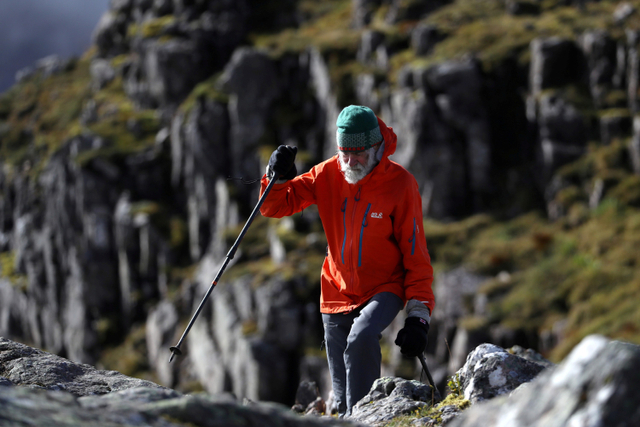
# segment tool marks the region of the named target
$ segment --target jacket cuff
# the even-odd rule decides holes
[[[425,304],[420,301],[415,299],[412,299],[407,302],[406,309],[407,317],[418,317],[424,319],[429,324],[431,319],[431,314],[429,308]]]

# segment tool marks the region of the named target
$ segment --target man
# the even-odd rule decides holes
[[[298,176],[294,162],[297,151],[295,147],[281,146],[273,153],[261,184],[263,192],[270,179],[278,178],[261,208],[263,216],[278,218],[296,213],[316,203],[328,242],[328,250],[321,273],[321,306],[328,360],[334,393],[340,416],[349,415],[354,404],[367,394],[374,381],[380,376],[381,354],[379,340],[383,331],[406,304],[407,318],[395,341],[405,356],[415,357],[425,351],[431,311],[435,303],[431,287],[433,274],[422,225],[422,203],[415,178],[402,167],[388,158],[396,149],[397,138],[394,132],[367,107],[349,106],[342,110],[337,120],[337,155],[315,166],[308,172]]]

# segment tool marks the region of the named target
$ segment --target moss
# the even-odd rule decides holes
[[[188,232],[186,222],[184,219],[178,216],[172,216],[169,220],[169,242],[172,248],[178,248],[182,246],[187,243]]]
[[[101,369],[114,370],[131,377],[143,378],[148,376],[149,366],[146,345],[146,334],[144,325],[138,325],[131,328],[129,333],[120,345],[106,349],[102,354],[97,364]]]
[[[167,15],[146,21],[141,24],[136,23],[130,24],[127,30],[127,37],[133,37],[140,36],[144,38],[149,38],[158,37],[164,35],[164,32],[176,22],[176,19],[174,15]]]
[[[630,118],[632,113],[626,108],[607,108],[609,109],[599,110],[599,118]]]
[[[482,316],[468,316],[463,318],[458,322],[458,326],[467,330],[472,331],[483,330],[489,323],[488,319]]]
[[[417,410],[412,414],[398,417],[387,423],[382,424],[385,427],[408,427],[416,425],[414,421],[418,419],[429,418],[433,420],[436,425],[441,425],[443,421],[442,414],[445,407],[450,406],[455,406],[458,410],[462,411],[470,407],[471,403],[467,400],[460,396],[455,394],[449,394],[443,401],[432,407],[432,406],[427,405],[422,408]]]
[[[247,320],[243,321],[241,329],[244,336],[247,336],[254,335],[259,331],[257,322],[252,319]]]
[[[607,192],[607,197],[614,198],[625,205],[640,207],[640,176],[636,175],[632,175],[621,180],[611,191]]]
[[[65,71],[46,78],[39,74],[13,87],[3,96],[4,114],[9,130],[0,142],[0,155],[7,164],[16,165],[29,161],[31,166],[30,173],[37,176],[51,154],[61,147],[69,136],[71,130],[78,121],[83,105],[90,97],[90,86],[89,59],[84,58],[71,63]]]
[[[219,81],[222,74],[219,73],[196,85],[189,95],[182,103],[180,106],[180,110],[185,113],[188,113],[196,104],[200,100],[212,100],[226,105],[229,101],[229,96],[221,89]]]
[[[135,202],[131,204],[131,214],[133,215],[140,214],[151,215],[159,213],[161,211],[161,207],[157,202],[145,200]]]
[[[118,108],[113,108],[114,104],[108,102],[98,106],[99,115],[103,115],[100,120],[87,126],[91,132],[103,138],[108,143],[104,147],[94,150],[82,152],[76,157],[76,162],[81,165],[85,165],[94,158],[101,157],[111,158],[124,156],[140,152],[154,144],[156,135],[160,128],[160,121],[157,110],[136,110],[126,103]]]
[[[9,251],[5,252],[0,252],[0,277],[7,279],[17,290],[26,291],[28,284],[28,277],[24,274],[17,272],[15,263],[16,261],[14,251]]]
[[[322,2],[301,1],[299,7],[303,14],[310,19],[302,23],[299,28],[287,29],[275,34],[251,34],[250,39],[255,46],[269,51],[271,55],[277,58],[287,53],[299,53],[313,46],[323,53],[336,52],[346,52],[355,53],[360,39],[360,32],[352,29],[350,25],[351,17],[351,2],[347,0],[331,0]]]

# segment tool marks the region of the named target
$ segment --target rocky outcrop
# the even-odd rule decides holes
[[[0,337],[0,376],[11,385],[51,391],[64,391],[78,397],[83,396],[102,395],[139,387],[154,388],[161,392],[169,392],[165,388],[151,382],[135,378],[128,377],[115,371],[106,371],[98,370],[89,365],[74,363],[61,357]]]
[[[637,365],[640,359],[640,348],[635,345],[618,341],[612,341],[600,336],[589,336],[580,343],[561,364],[540,374],[537,378],[514,392],[509,396],[500,397],[485,403],[476,405],[452,422],[451,426],[458,427],[482,426],[487,427],[502,425],[537,426],[601,425],[614,426],[630,426],[640,424],[640,397],[635,392],[638,376]]]
[[[468,355],[466,363],[456,374],[465,398],[473,403],[493,398],[511,392],[521,385],[530,381],[538,375],[545,367],[512,354],[497,346],[490,344],[482,344]]]
[[[156,425],[169,426],[197,425],[210,426],[252,426],[259,427],[280,426],[297,427],[357,425],[332,418],[300,417],[288,411],[285,407],[273,404],[257,403],[243,405],[228,394],[212,395],[201,394],[187,395],[160,386],[149,381],[131,378],[114,371],[100,371],[88,365],[77,364],[65,359],[0,337],[0,418],[7,425],[53,425],[76,426],[93,425],[126,426]]]
[[[430,386],[416,381],[405,380],[397,378],[384,377],[375,381],[369,393],[358,402],[353,408],[349,419],[375,426],[381,426],[399,416],[411,414],[422,408],[433,404],[432,390]]]

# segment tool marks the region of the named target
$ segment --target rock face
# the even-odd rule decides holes
[[[530,44],[531,66],[526,68],[508,59],[489,71],[473,56],[400,71],[395,86],[384,76],[397,43],[387,33],[367,27],[379,7],[387,8],[386,22],[422,18],[450,0],[410,1],[352,0],[352,24],[363,29],[357,59],[366,65],[354,77],[354,87],[336,87],[332,62],[338,58],[314,47],[275,58],[250,46],[246,36],[253,24],[271,25],[260,13],[295,19],[293,2],[274,1],[114,0],[93,34],[97,52],[90,68],[92,94],[116,84],[123,86],[121,96],[159,121],[154,145],[139,152],[110,158],[95,153],[117,151],[117,143],[84,129],[109,114],[92,98],[81,107],[80,134],[55,143],[58,148],[38,175],[28,163],[0,168],[0,242],[3,276],[0,280],[0,335],[25,341],[78,362],[95,363],[104,347],[121,341],[133,324],[146,324],[149,362],[163,385],[175,387],[181,377],[199,382],[211,393],[228,391],[253,399],[291,399],[300,375],[297,365],[306,361],[299,348],[319,336],[311,318],[318,318],[317,290],[307,277],[273,279],[258,289],[245,277],[222,284],[188,338],[188,355],[179,364],[167,366],[168,346],[175,344],[182,320],[190,316],[228,248],[224,230],[240,223],[257,199],[258,188],[226,179],[257,178],[264,172],[265,148],[287,143],[299,147],[299,172],[335,154],[335,121],[345,99],[369,105],[399,134],[398,149],[393,158],[413,173],[421,190],[424,216],[446,221],[493,209],[508,217],[545,206],[550,219],[566,214],[553,199],[567,184],[556,179],[558,168],[581,155],[594,138],[606,143],[634,134],[629,149],[635,172],[640,174],[640,119],[631,117],[639,110],[640,33],[628,30],[620,41],[601,31],[587,31],[576,40],[541,38]],[[468,352],[488,336],[459,326],[463,306],[484,278],[456,269],[438,280],[449,290],[438,290],[440,307],[434,315],[429,353],[442,366],[433,372],[440,384],[463,363]],[[628,109],[631,114],[609,111],[597,120],[596,133],[565,85],[582,87],[597,108]],[[425,56],[447,37],[428,26],[417,25],[405,47]],[[72,64],[49,58],[21,76],[22,81],[64,73]],[[286,261],[285,246],[272,228],[269,232],[271,260],[276,264]],[[168,275],[175,264],[198,272],[169,290]],[[540,6],[528,1],[507,1],[511,14],[536,14]],[[23,129],[27,152],[43,149],[30,128]],[[144,126],[133,119],[126,124],[137,142]],[[614,18],[622,22],[636,11],[620,6]],[[327,365],[322,361],[313,365],[319,385]],[[507,347],[514,337],[502,339],[491,331],[490,341]],[[600,181],[590,205],[597,208],[604,184]],[[443,338],[454,343],[449,369],[446,346]],[[389,372],[398,366],[399,353],[393,349]],[[6,113],[2,104],[0,135],[4,138]]]
[[[609,340],[601,336],[589,336],[580,343],[560,365],[544,372],[525,387],[517,390],[509,397],[502,397],[473,407],[452,423],[453,427],[488,427],[501,425],[536,426],[560,426],[583,425],[631,426],[640,424],[640,397],[635,391],[639,375],[637,366],[640,361],[640,347],[627,343]]]
[[[100,371],[88,365],[77,364],[62,358],[0,337],[0,417],[5,425],[53,425],[76,426],[96,425],[107,426],[179,426],[188,425],[240,427],[278,426],[299,427],[354,425],[330,417],[322,419],[314,417],[303,418],[295,415],[282,406],[255,403],[245,407],[228,395],[213,396],[204,394],[194,395],[185,395],[150,382],[128,377],[113,371]]]

